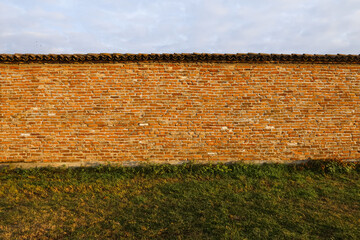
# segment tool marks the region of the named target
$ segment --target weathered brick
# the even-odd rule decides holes
[[[199,62],[161,62],[81,63],[66,64],[16,63],[0,64],[0,162],[17,162],[21,161],[36,162],[81,161],[210,160],[294,160],[327,158],[346,159],[360,158],[360,65],[352,63],[265,63]]]

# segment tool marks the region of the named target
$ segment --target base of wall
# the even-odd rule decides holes
[[[115,166],[131,167],[158,164],[163,164],[178,165],[187,163],[200,164],[214,164],[219,163],[230,164],[234,163],[255,164],[299,164],[308,162],[310,160],[258,160],[246,161],[240,160],[238,161],[153,161],[149,162],[139,161],[133,161],[111,162],[102,162],[98,161],[88,162],[28,162],[6,163],[0,163],[0,168],[8,168],[13,169],[18,168],[27,169],[32,168],[53,167],[57,168],[64,167],[66,168],[71,167],[89,167],[108,166],[106,165]],[[360,159],[352,159],[348,160],[343,161],[350,162],[359,162]]]

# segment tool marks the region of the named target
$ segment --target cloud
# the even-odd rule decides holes
[[[224,0],[155,0],[151,1],[141,0],[134,1],[116,0],[36,0],[32,1],[18,0],[5,0],[0,3],[0,53],[74,53],[107,52],[133,53],[194,52],[235,53],[239,52],[290,53],[330,53],[359,54],[360,44],[358,40],[360,36],[360,2],[355,0],[302,0],[296,1],[286,0],[254,0],[250,1]]]

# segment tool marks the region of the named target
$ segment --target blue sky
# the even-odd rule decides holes
[[[157,53],[189,53],[193,52],[204,53],[298,53],[321,54],[360,54],[360,0],[150,0],[0,0],[0,53]]]

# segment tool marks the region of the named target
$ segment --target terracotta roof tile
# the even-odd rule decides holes
[[[356,63],[360,63],[360,55],[341,55],[343,54],[331,55],[287,54],[263,54],[259,53],[235,54],[220,54],[198,53],[184,53],[180,54],[176,53],[172,54],[121,54],[115,53],[111,54],[105,53],[99,54],[0,54],[0,63],[75,63],[92,62],[96,63],[105,62],[137,62],[144,61],[189,62],[242,62],[277,63]]]

